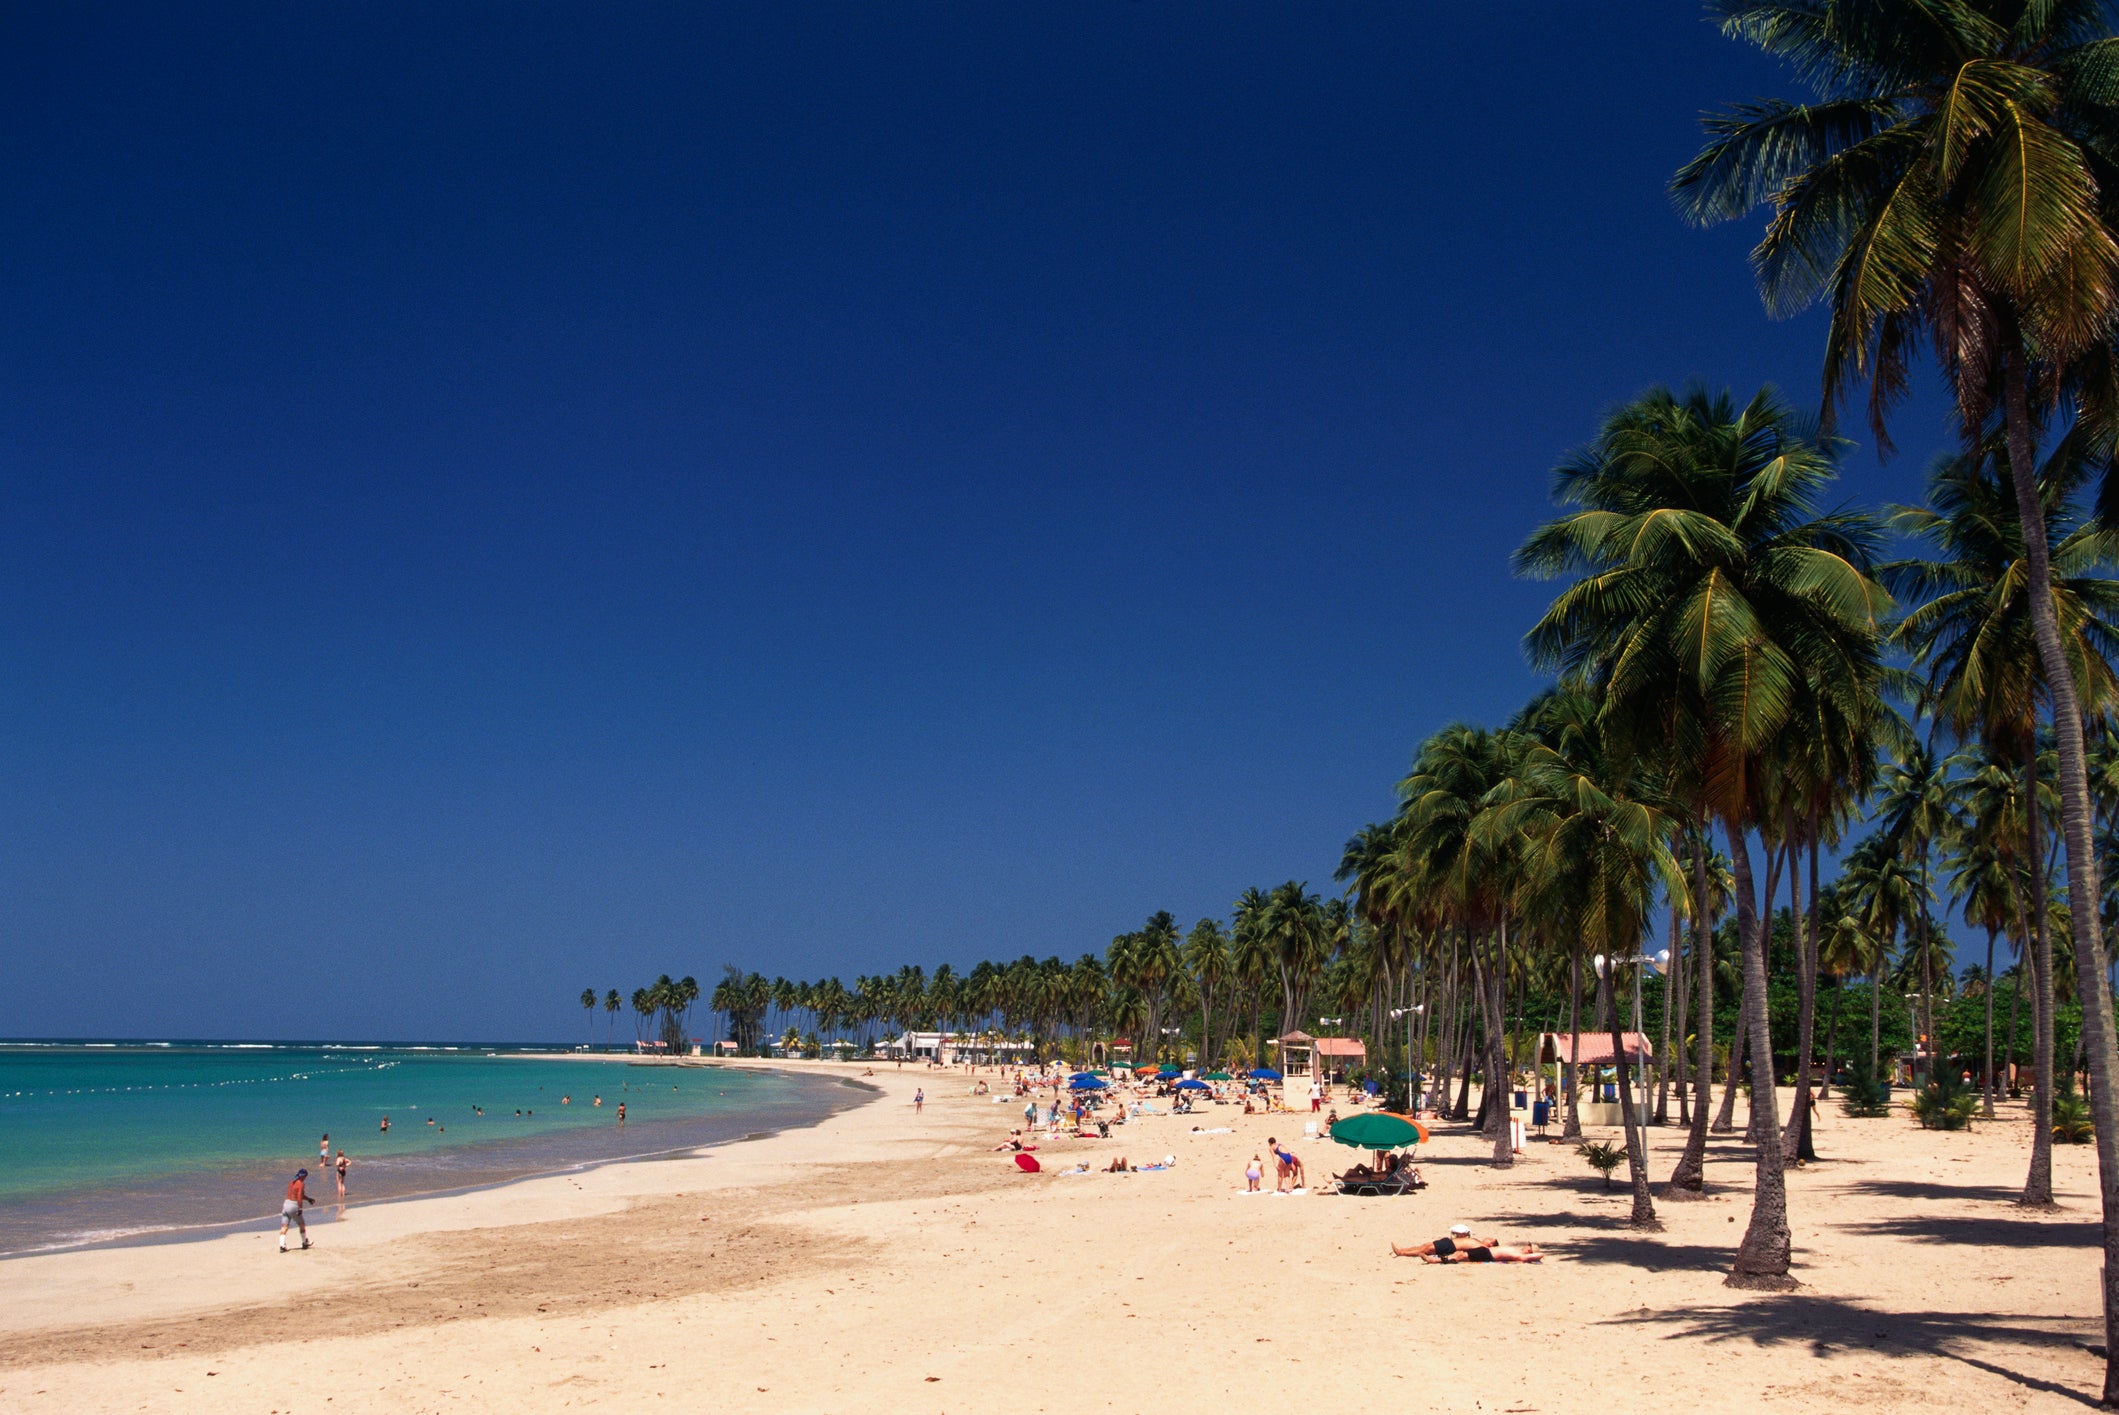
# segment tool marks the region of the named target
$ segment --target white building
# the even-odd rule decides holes
[[[972,1057],[997,1057],[1014,1059],[1027,1056],[1033,1050],[1030,1042],[1005,1040],[989,1034],[950,1032],[918,1032],[908,1031],[893,1039],[879,1043],[876,1049],[878,1055],[894,1059],[938,1059],[944,1064]]]

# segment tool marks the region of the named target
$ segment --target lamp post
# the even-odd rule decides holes
[[[1414,1017],[1424,1012],[1424,1003],[1404,1008],[1392,1009],[1389,1014],[1392,1020],[1405,1018],[1407,1039],[1405,1051],[1408,1094],[1408,1113],[1417,1114],[1418,1098],[1413,1091],[1415,1071],[1411,1056],[1413,1041]]]
[[[1623,965],[1645,965],[1654,969],[1660,976],[1666,973],[1671,954],[1665,949],[1652,954],[1641,954],[1608,957],[1600,954],[1594,956],[1593,963],[1596,974],[1599,978],[1609,977],[1608,969]],[[1633,1030],[1636,1035],[1645,1038],[1643,1023],[1643,1009],[1640,968],[1636,966],[1633,972]],[[1647,1091],[1648,1080],[1644,1074],[1643,1081],[1644,1097]],[[1619,1059],[1615,1056],[1613,1062],[1615,1068]],[[1662,1058],[1658,1058],[1657,1065],[1662,1065]]]

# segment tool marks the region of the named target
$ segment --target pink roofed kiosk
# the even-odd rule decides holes
[[[1580,1058],[1573,1056],[1573,1033],[1542,1033],[1537,1052],[1540,1083],[1550,1080],[1564,1116],[1565,1097],[1560,1088],[1566,1064],[1575,1059],[1591,1071],[1583,1083],[1589,1090],[1579,1108],[1584,1125],[1621,1126],[1624,1119],[1617,1101],[1604,1102],[1595,1088],[1602,1071],[1611,1068],[1615,1085],[1615,1052],[1610,1031],[1585,1031],[1580,1034]],[[1653,1044],[1644,1033],[1629,1031],[1621,1034],[1625,1058],[1629,1065],[1638,1124],[1646,1124],[1648,1090],[1646,1068],[1654,1062]]]

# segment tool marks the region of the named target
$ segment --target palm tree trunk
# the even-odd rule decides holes
[[[1696,980],[1698,1013],[1693,1108],[1686,1145],[1663,1191],[1666,1199],[1704,1197],[1704,1159],[1711,1102],[1713,1031],[1713,981],[1710,900],[1707,884],[1707,841],[1703,821],[1693,836],[1692,872],[1693,880],[1692,966],[1697,974]]]
[[[1661,1231],[1663,1227],[1656,1214],[1649,1188],[1644,1136],[1633,1105],[1629,1063],[1626,1058],[1624,1036],[1609,974],[1617,968],[1617,963],[1607,963],[1604,976],[1600,976],[1598,984],[1600,1005],[1608,1021],[1617,1079],[1617,1093],[1621,1110],[1632,1196],[1632,1206],[1629,1223],[1636,1230]]]
[[[1716,1134],[1733,1132],[1734,1107],[1741,1074],[1750,1054],[1749,1016],[1751,999],[1747,980],[1740,998],[1735,1035],[1731,1039],[1729,1062],[1724,1080],[1724,1091],[1719,1110],[1711,1127]]]
[[[2012,983],[2011,1000],[2003,1073],[2004,1085],[2013,1084],[2016,1079],[2016,1041],[2018,1034],[2019,1011],[2023,990],[2023,972],[2022,957],[2026,951],[2019,943],[2018,951],[2019,961],[2015,978]]]
[[[1768,847],[1759,929],[1761,952],[1769,951],[1774,909],[1772,901],[1776,897],[1782,866],[1794,867],[1792,839]],[[1761,1128],[1761,1112],[1756,1105],[1747,1106],[1746,1143],[1761,1144],[1771,1132]],[[1747,1048],[1747,1061],[1755,1061],[1755,1054]],[[1769,1051],[1767,1060],[1770,1071],[1773,1060]],[[1791,931],[1796,926],[1791,918]]]
[[[1504,991],[1508,929],[1505,915],[1495,935],[1494,964],[1489,984],[1490,1002],[1486,1094],[1491,1100],[1488,1122],[1494,1141],[1492,1163],[1498,1168],[1512,1167],[1514,1161],[1509,1090],[1510,1082],[1506,1054]]]
[[[2040,836],[2043,815],[2038,803],[2038,775],[2035,743],[2026,758],[2026,808],[2027,858],[2031,863],[2029,885],[2032,984],[2033,1064],[2032,1147],[2030,1165],[2020,1203],[2028,1208],[2049,1209],[2054,1206],[2051,1169],[2053,1032],[2053,963],[2045,887],[2045,852]]]
[[[1806,1163],[1815,1158],[1811,1121],[1812,1071],[1817,953],[1816,893],[1819,857],[1819,823],[1814,810],[1808,820],[1811,884],[1810,913],[1805,917],[1801,891],[1801,865],[1791,841],[1789,862],[1791,913],[1797,951],[1798,997],[1797,1058],[1795,1097],[1783,1137],[1784,1162]]]
[[[1676,1049],[1670,1053],[1678,1099],[1680,1125],[1691,1127],[1691,1065],[1683,1047],[1688,1021],[1688,1008],[1690,1000],[1688,968],[1691,950],[1684,946],[1684,935],[1681,931],[1673,946],[1672,969],[1666,984],[1666,1008],[1674,997],[1676,1012],[1675,1028]]]
[[[1566,1092],[1566,1112],[1561,1139],[1579,1141],[1582,1133],[1579,1112],[1580,1047],[1581,1037],[1579,1010],[1581,991],[1582,946],[1578,937],[1571,955],[1569,1013],[1571,1041],[1568,1061],[1563,1072],[1563,1082]]]
[[[1778,1136],[1767,988],[1765,924],[1757,916],[1746,831],[1733,821],[1728,826],[1735,889],[1748,1027],[1752,1087],[1751,1108],[1762,1142],[1756,1146],[1757,1161],[1753,1212],[1726,1285],[1745,1289],[1788,1290],[1797,1285],[1789,1274],[1791,1237],[1787,1214],[1784,1163]]]
[[[1994,966],[1996,946],[1996,930],[1990,926],[1987,930],[1987,942],[1985,972],[1983,1092],[1983,1117],[1991,1121],[1995,1115],[1994,1029]]]
[[[1882,986],[1881,964],[1879,960],[1869,979],[1871,995],[1871,1075],[1876,1075],[1880,1066],[1880,1021]]]
[[[1828,1024],[1823,1073],[1820,1079],[1819,1096],[1820,1102],[1828,1097],[1836,1054],[1836,1038],[1844,991],[1843,982],[1836,974],[1834,978],[1834,1004]]]
[[[2033,456],[2026,370],[2013,339],[2004,354],[2003,383],[2011,469],[2025,542],[2028,608],[2047,681],[2058,748],[2063,825],[2079,999],[2082,1005],[2082,1039],[2088,1065],[2101,1197],[2106,1368],[2101,1400],[2119,1405],[2119,1038],[2115,1033],[2108,963],[2100,928],[2101,891],[2092,831],[2093,817],[2079,697],[2054,610],[2049,551]]]

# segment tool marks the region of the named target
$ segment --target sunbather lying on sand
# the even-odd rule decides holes
[[[1482,1263],[1540,1263],[1548,1256],[1533,1243],[1521,1246],[1502,1245],[1496,1237],[1476,1238],[1464,1224],[1452,1227],[1450,1236],[1408,1247],[1392,1244],[1393,1255],[1403,1257],[1419,1257],[1424,1262],[1434,1264],[1457,1262]]]

